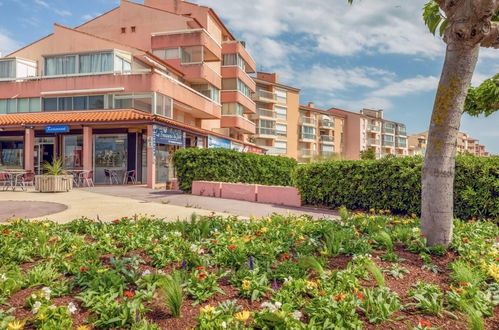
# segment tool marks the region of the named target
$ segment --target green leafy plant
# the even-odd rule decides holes
[[[183,294],[181,276],[179,272],[175,272],[173,275],[169,275],[164,278],[161,282],[161,286],[163,294],[165,298],[165,302],[174,318],[179,318],[184,297],[183,298]]]
[[[62,159],[56,158],[51,162],[53,163],[45,162],[42,167],[45,175],[54,176],[63,175],[65,174],[64,163]]]
[[[438,316],[443,318],[444,304],[444,296],[439,286],[419,281],[413,285],[414,289],[410,289],[407,296],[412,298],[417,302],[413,303],[405,304],[405,308],[413,306],[418,309],[419,312]],[[456,318],[454,315],[446,311],[450,315]]]
[[[391,276],[398,279],[402,279],[404,278],[404,274],[409,274],[409,270],[406,268],[396,264],[392,264],[387,268],[382,270],[382,271],[387,273]]]
[[[206,300],[211,297],[218,292],[218,293],[225,294],[225,293],[218,285],[217,281],[220,276],[215,273],[207,273],[204,269],[198,269],[190,275],[186,284],[186,292],[193,297],[194,300],[193,305],[196,305]]]
[[[365,289],[363,292],[364,298],[359,308],[364,312],[370,323],[375,324],[391,320],[390,316],[401,308],[400,299],[396,293],[391,292],[389,288],[381,287],[382,288]]]

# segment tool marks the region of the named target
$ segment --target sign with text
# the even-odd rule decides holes
[[[69,132],[69,126],[65,125],[47,125],[49,126],[45,126],[45,132],[48,133],[65,133]]]
[[[230,140],[225,139],[212,136],[208,136],[208,148],[215,148],[232,149],[232,144]]]
[[[163,144],[179,146],[184,146],[183,132],[179,130],[173,128],[160,126],[154,126],[154,142],[157,144]]]

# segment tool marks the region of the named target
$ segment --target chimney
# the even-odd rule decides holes
[[[314,102],[308,102],[308,107],[312,108],[316,107],[315,106]]]
[[[257,79],[263,80],[272,83],[278,83],[278,75],[279,74],[275,73],[257,72]]]

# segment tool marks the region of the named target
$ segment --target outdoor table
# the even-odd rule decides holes
[[[6,170],[2,170],[10,177],[10,184],[13,191],[15,191],[18,186],[19,179],[28,172],[24,170],[11,169],[13,170],[7,169]],[[24,187],[21,187],[22,190],[24,190]]]
[[[113,176],[114,175],[118,180],[120,177],[123,178],[123,184],[126,184],[127,175],[128,171],[125,169],[110,169],[109,171],[111,176]]]
[[[75,185],[79,187],[80,179],[80,175],[85,172],[87,172],[87,170],[69,169],[65,171],[67,172],[67,173],[73,176],[73,181]]]

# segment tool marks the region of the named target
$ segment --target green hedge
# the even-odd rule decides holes
[[[235,151],[223,149],[183,149],[175,152],[173,160],[177,173],[177,177],[180,183],[180,188],[184,191],[190,192],[192,187],[192,181],[203,181],[236,182],[252,183],[266,185],[275,185],[290,186],[292,183],[291,174],[297,163],[294,159],[284,157],[276,156],[259,155],[251,153],[243,153]]]
[[[395,212],[407,214],[415,213],[420,215],[421,177],[423,160],[420,156],[378,160],[348,161],[339,161],[301,165],[294,171],[293,178],[295,186],[300,190],[303,201],[308,204],[326,206],[335,208],[343,205],[350,209],[389,209]],[[499,157],[481,158],[466,156],[458,156],[456,162],[455,197],[455,216],[462,219],[468,219],[472,217],[485,218],[499,218]]]

